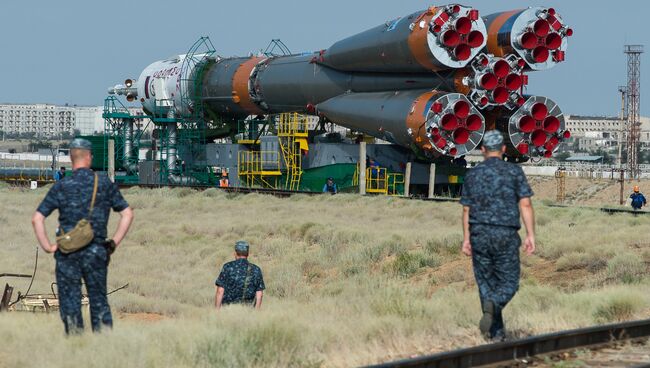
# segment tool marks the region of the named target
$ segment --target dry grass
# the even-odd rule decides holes
[[[347,195],[307,197],[299,195],[283,199],[259,195],[229,195],[216,190],[197,192],[187,189],[150,190],[133,188],[124,193],[137,215],[132,232],[112,260],[109,275],[109,289],[129,282],[130,287],[109,297],[117,318],[114,330],[104,334],[64,339],[58,315],[12,313],[0,315],[3,337],[0,347],[0,365],[66,367],[81,363],[95,367],[138,366],[206,367],[211,366],[351,366],[484,343],[476,327],[481,312],[469,260],[460,255],[460,209],[457,204]],[[520,336],[617,320],[648,317],[650,309],[647,272],[650,250],[646,232],[650,218],[608,215],[593,210],[544,207],[538,204],[539,251],[537,256],[525,257],[521,290],[504,313],[510,330]],[[252,242],[252,260],[264,270],[267,291],[264,309],[258,313],[234,306],[216,314],[211,308],[214,282],[222,263],[232,258],[232,244],[242,237]],[[4,207],[0,217],[1,272],[31,273],[35,243],[28,219],[46,190],[28,191],[2,187],[0,197]],[[33,291],[46,293],[55,276],[52,257],[42,255]],[[11,280],[18,290],[25,290],[25,282]],[[48,220],[48,229],[55,228],[56,215]],[[154,312],[163,318],[148,318]]]

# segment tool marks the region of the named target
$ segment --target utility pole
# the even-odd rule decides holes
[[[620,171],[620,177],[619,181],[620,185],[620,189],[619,204],[622,205],[624,204],[624,184],[625,174],[625,170],[621,168]]]
[[[556,202],[562,204],[565,200],[566,195],[565,194],[565,190],[566,186],[565,181],[566,175],[566,171],[565,167],[560,167],[555,171],[556,185]]]

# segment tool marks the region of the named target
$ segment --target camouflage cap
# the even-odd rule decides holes
[[[85,139],[81,138],[74,138],[76,139],[72,140],[69,146],[70,149],[80,149],[92,151],[92,146],[91,142]]]
[[[236,242],[235,247],[235,251],[238,253],[243,254],[247,254],[249,251],[249,247],[250,247],[248,242],[243,240],[240,240]]]
[[[490,130],[485,133],[482,141],[482,145],[489,151],[497,151],[501,149],[504,143],[503,135],[497,130]]]

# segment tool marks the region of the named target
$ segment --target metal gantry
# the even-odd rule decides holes
[[[278,133],[278,137],[286,171],[286,176],[285,189],[294,191],[299,189],[302,175],[302,151],[308,149],[307,143],[308,131],[308,127],[307,120],[304,116],[297,113],[286,113],[279,116]]]
[[[176,106],[174,99],[156,99],[153,120],[157,130],[154,138],[158,140],[160,184],[179,184],[188,185],[196,182],[196,167],[206,167],[204,153],[206,126],[206,120],[201,92],[203,85],[203,77],[207,66],[214,61],[214,46],[208,37],[201,37],[190,47],[182,62],[178,90],[180,94],[180,106]]]
[[[177,141],[179,158],[184,157],[191,157],[191,166],[205,166],[205,157],[202,156],[205,145],[206,121],[202,97],[203,79],[206,69],[214,60],[215,49],[209,37],[200,37],[188,51],[181,66],[181,106],[180,110],[181,114],[179,121]],[[192,168],[181,160],[181,164],[176,168],[182,176],[189,176]]]
[[[640,178],[640,171],[638,158],[639,154],[640,126],[640,57],[643,52],[643,45],[625,45],[624,52],[627,56],[628,60],[627,65],[627,86],[626,88],[627,100],[627,169],[631,179]]]
[[[104,147],[106,147],[108,139],[114,140],[115,144],[115,158],[116,168],[126,171],[125,180],[137,180],[137,175],[139,158],[138,154],[142,135],[150,121],[148,116],[142,115],[133,115],[123,103],[115,96],[111,95],[104,100],[104,108],[102,116],[104,120]],[[108,168],[108,157],[105,153],[103,160],[104,168]],[[145,119],[147,123],[143,128],[142,123]]]
[[[240,151],[238,155],[238,174],[242,182],[248,187],[258,185],[265,188],[279,189],[279,179],[284,176],[284,189],[294,191],[299,190],[302,176],[302,152],[308,150],[308,124],[305,116],[295,113],[283,113],[276,116],[269,116],[266,121],[253,119],[243,121],[240,127],[241,139],[237,142],[248,146],[252,149]],[[273,137],[272,142],[277,142],[270,145],[264,145],[262,141],[262,135]],[[273,126],[277,127],[277,135],[272,135]]]

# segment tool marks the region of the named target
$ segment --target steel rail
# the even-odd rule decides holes
[[[368,366],[368,368],[395,368],[410,367],[414,368],[423,367],[441,368],[454,367],[476,367],[497,364],[514,363],[518,360],[525,359],[538,355],[561,352],[574,349],[607,344],[618,341],[641,338],[650,336],[650,319],[595,326],[540,335],[512,341],[489,344],[430,355]]]
[[[124,188],[139,187],[153,189],[166,187],[177,188],[188,188],[198,190],[205,190],[211,188],[225,191],[229,193],[239,194],[248,194],[252,193],[267,194],[282,197],[288,197],[297,194],[301,194],[313,196],[316,195],[331,195],[328,193],[305,191],[294,191],[278,189],[260,188],[236,187],[220,187],[201,185],[172,185],[150,184],[119,184],[119,188]],[[393,196],[396,198],[411,200],[418,200],[440,202],[458,202],[459,198],[441,197],[428,198],[424,197],[413,197]]]
[[[250,193],[268,194],[280,197],[288,197],[295,194],[314,195],[327,195],[327,193],[304,191],[292,191],[279,189],[259,188],[237,187],[225,187],[225,188],[207,185],[158,184],[131,184],[121,183],[118,187],[123,188],[139,187],[152,189],[168,187],[169,188],[188,188],[198,190],[205,190],[211,188],[222,190],[231,193],[251,194]],[[548,207],[573,208],[599,210],[603,212],[611,214],[616,213],[628,213],[634,215],[643,215],[650,214],[650,211],[645,211],[641,210],[637,211],[622,209],[602,207],[573,206],[552,204]],[[442,197],[436,197],[432,198],[422,197],[408,197],[396,196],[396,198],[437,202],[458,202],[460,198]],[[38,182],[39,186],[53,182]],[[20,182],[29,183],[28,179]],[[11,183],[15,183],[15,181],[8,181]],[[7,181],[7,180],[0,179],[0,181]]]
[[[2,277],[6,277],[23,278],[32,278],[32,275],[23,274],[5,273],[0,273],[0,278]]]

